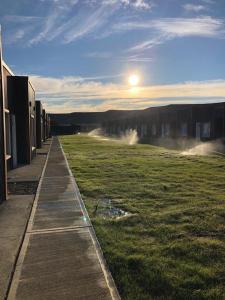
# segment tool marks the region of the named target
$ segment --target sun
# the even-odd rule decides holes
[[[139,78],[138,75],[134,74],[132,74],[131,76],[130,74],[128,81],[131,86],[137,86],[139,82]]]

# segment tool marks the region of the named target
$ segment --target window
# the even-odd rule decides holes
[[[187,135],[188,131],[187,133],[188,129],[187,123],[182,123],[181,126],[181,136],[183,137],[187,137],[188,133]]]
[[[167,123],[165,125],[165,136],[168,137],[170,136],[170,125],[171,124]]]
[[[165,127],[163,123],[161,126],[161,136],[164,137],[165,135]]]
[[[200,122],[196,122],[196,139],[199,140],[200,140],[201,134],[200,135],[201,129],[201,123]]]
[[[205,122],[204,124],[203,122],[202,129],[202,137],[207,138],[211,137],[210,136],[210,129],[211,125],[210,127],[210,122]]]
[[[152,135],[155,136],[156,136],[157,132],[156,128],[156,124],[152,124],[151,131]]]
[[[147,135],[147,125],[143,124],[141,126],[141,137],[143,137]]]
[[[36,144],[35,139],[35,119],[33,115],[31,115],[30,125],[31,127],[30,131],[31,137],[30,136],[31,140],[31,144],[32,148],[35,148]]]
[[[6,138],[6,154],[7,156],[11,156],[11,136],[10,121],[10,115],[8,111],[6,111],[5,114],[5,122]]]

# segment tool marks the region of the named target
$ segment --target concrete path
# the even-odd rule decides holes
[[[98,243],[81,198],[76,184],[70,171],[62,150],[57,138],[54,138],[38,189],[27,230],[20,254],[17,263],[14,275],[8,297],[9,300],[15,299],[22,300],[37,300],[41,299],[50,300],[78,299],[97,300],[120,299],[112,278],[106,266]]]
[[[35,196],[35,189],[31,191],[30,190],[28,195],[26,190],[20,190],[20,193],[15,192],[15,190],[10,192],[8,200],[4,202],[0,205],[0,300],[4,300],[6,296],[7,292],[13,273],[16,261],[25,232],[30,215]],[[32,161],[31,165],[20,166],[19,168],[9,171],[8,176],[9,184],[14,185],[23,182],[32,182],[38,185],[47,156],[49,148],[49,142],[44,144],[42,149],[37,149],[37,156]]]

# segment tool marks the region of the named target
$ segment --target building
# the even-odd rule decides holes
[[[106,134],[118,136],[125,133],[127,130],[132,129],[136,130],[140,141],[150,143],[156,144],[158,143],[163,144],[164,141],[167,146],[169,141],[173,141],[174,145],[181,143],[184,147],[186,143],[201,141],[209,141],[219,139],[224,141],[225,137],[225,103],[215,103],[211,104],[170,105],[159,107],[154,107],[139,111],[132,115],[103,122],[102,127]]]
[[[26,76],[15,76],[13,73],[3,60],[2,58],[1,37],[0,40],[0,203],[7,199],[7,172],[15,168],[20,165],[29,164],[36,155],[36,149],[42,147],[42,142],[49,137],[50,127],[50,121],[48,116],[42,108],[42,105],[40,101],[35,102],[35,91],[28,77]]]

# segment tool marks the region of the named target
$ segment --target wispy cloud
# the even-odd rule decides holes
[[[42,18],[41,17],[33,16],[14,15],[5,15],[3,19],[4,22],[19,23],[29,23],[35,21],[40,21]]]
[[[3,25],[4,24],[4,28],[8,29],[7,31],[6,29],[5,40],[6,44],[11,44],[15,43],[19,41],[22,41],[28,36],[35,30],[39,27],[40,22],[42,22],[42,18],[41,17],[31,16],[27,16],[9,15],[5,15],[2,21]],[[9,29],[5,24],[10,24],[10,25]]]
[[[101,52],[91,52],[84,55],[84,57],[92,58],[107,59],[112,57],[112,53],[110,52],[103,52],[99,51]]]
[[[105,6],[106,5],[103,5],[100,7],[91,14],[90,14],[82,21],[77,24],[71,28],[71,22],[73,23],[74,21],[69,22],[69,27],[72,29],[68,29],[68,30],[64,35],[64,39],[65,43],[69,43],[77,39],[87,35],[103,26],[107,21],[109,16],[113,14],[116,9],[117,11],[118,7],[116,6],[111,7],[107,10]]]
[[[202,3],[203,1],[203,3],[211,5],[215,4],[215,1],[217,0],[201,0]]]
[[[148,40],[146,40],[135,45],[128,49],[127,52],[141,52],[145,50],[150,49],[155,46],[158,45],[162,44],[166,41],[172,38],[170,35],[163,34],[156,37],[154,37]]]
[[[150,10],[155,6],[154,2],[151,0],[103,0],[103,3],[110,4],[108,3],[112,4],[119,3],[125,6],[130,7],[137,9]],[[100,2],[102,0],[98,1]]]
[[[46,39],[48,35],[54,28],[55,23],[58,18],[59,15],[57,10],[55,10],[44,22],[43,30],[36,36],[29,41],[29,43],[30,45],[35,44],[39,42],[44,39]]]
[[[59,39],[64,43],[70,43],[80,38],[82,38],[90,34],[90,33],[99,32],[104,29],[110,20],[110,19],[119,9],[126,8],[142,11],[151,10],[153,6],[153,0],[41,0],[36,3],[38,3],[38,7],[46,10],[46,15],[41,17],[13,15],[5,17],[4,21],[9,28],[12,24],[16,25],[18,31],[15,35],[15,38],[9,38],[10,43],[16,42],[20,39],[27,44],[32,45],[45,41],[49,42],[54,40]],[[31,25],[29,30],[27,30],[28,24]]]
[[[188,12],[195,12],[197,13],[201,11],[207,10],[207,7],[203,5],[199,5],[188,3],[184,5],[183,4],[183,8]]]
[[[38,98],[42,100],[47,106],[49,111],[53,112],[72,111],[102,111],[108,109],[126,109],[145,108],[152,105],[161,105],[169,103],[195,103],[207,101],[225,101],[225,80],[218,80],[194,82],[186,82],[177,84],[163,85],[152,85],[140,87],[136,89],[131,89],[126,85],[108,83],[104,84],[100,81],[87,80],[79,77],[66,77],[62,78],[42,77],[33,75],[30,78],[36,89]]]
[[[148,9],[146,10],[152,9],[154,5],[152,1],[138,0],[134,1],[133,1],[132,5],[136,8],[145,9]]]
[[[137,54],[136,55],[132,55],[125,57],[119,58],[120,60],[130,62],[137,62],[142,63],[140,62],[146,63],[151,62],[153,61],[152,57],[145,56]]]
[[[224,20],[220,19],[215,19],[211,17],[199,17],[197,18],[176,18],[160,19],[153,22],[153,27],[162,33],[171,35],[176,36],[184,37],[185,36],[194,36],[217,37],[224,37],[225,29],[225,25]]]
[[[172,39],[179,37],[196,36],[200,37],[221,38],[225,38],[225,24],[224,20],[220,19],[215,19],[211,17],[200,17],[196,18],[167,18],[150,21],[148,23],[144,22],[142,23],[138,22],[131,22],[117,25],[122,30],[155,29],[155,36],[136,45],[130,48],[129,51],[138,51],[148,49]]]
[[[145,62],[143,63],[151,62],[153,58],[146,55],[147,56],[144,56],[140,54],[128,55],[124,56],[116,55],[110,52],[92,52],[84,55],[84,57],[96,59],[109,59],[109,57],[111,61],[136,62]],[[118,76],[125,75],[123,74],[122,74]]]

